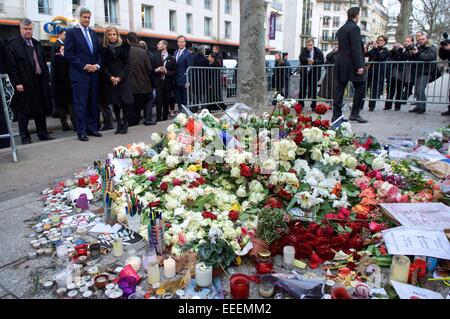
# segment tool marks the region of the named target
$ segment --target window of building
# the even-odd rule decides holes
[[[337,41],[337,33],[338,32],[334,31],[332,33],[332,41]]]
[[[331,3],[329,2],[325,2],[324,5],[324,10],[328,10],[327,11],[331,10]]]
[[[154,6],[142,5],[142,24],[143,28],[153,29],[154,10]]]
[[[208,17],[205,17],[204,20],[204,35],[207,36],[211,36],[212,22],[212,18]]]
[[[278,16],[276,20],[276,31],[283,31],[283,24],[281,18],[281,16]]]
[[[367,31],[367,22],[363,21],[361,21],[361,29],[365,31]]]
[[[170,31],[176,31],[176,11],[174,10],[170,10],[169,13],[169,27]]]
[[[52,14],[52,12],[50,4],[50,0],[39,0],[38,3],[38,12],[41,14],[48,14],[48,15]]]
[[[82,6],[81,0],[73,0],[72,3],[72,13],[74,16],[76,12],[80,6]]]
[[[192,34],[193,30],[192,29],[192,15],[191,13],[187,13],[186,16],[186,33],[188,34]]]
[[[225,38],[227,39],[231,39],[232,35],[232,25],[230,21],[225,21]]]
[[[205,9],[211,9],[211,0],[204,0],[204,5]]]
[[[324,17],[323,20],[323,27],[330,27],[330,25],[331,17]]]
[[[326,41],[330,40],[329,37],[329,31],[327,30],[323,30],[322,33],[322,40]]]
[[[325,43],[321,45],[321,50],[324,52],[328,51],[328,45],[329,44]]]
[[[118,10],[117,5],[117,0],[106,0],[104,1],[105,11],[105,22],[107,23],[114,24],[118,24],[119,22],[119,20],[117,14]]]
[[[186,5],[192,5],[192,0],[186,0]]]
[[[3,0],[1,1],[0,2],[0,13],[4,13],[5,12],[5,8]]]
[[[333,27],[337,28],[338,27],[340,26],[340,17],[335,16],[334,18],[333,16]]]
[[[341,9],[341,3],[334,3],[334,10],[336,11],[340,11]]]
[[[230,0],[225,0],[225,13],[227,14],[231,14],[232,6],[232,1]]]

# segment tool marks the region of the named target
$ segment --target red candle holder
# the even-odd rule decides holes
[[[426,276],[427,269],[427,265],[426,261],[421,259],[416,259],[413,264],[415,265],[415,267],[418,271],[417,276],[418,278],[422,278]]]
[[[81,187],[85,187],[87,186],[85,178],[79,178],[78,181],[78,186]]]
[[[257,271],[258,274],[267,274],[272,272],[273,270],[273,264],[270,251],[266,250],[264,250],[259,252],[255,262],[255,267]]]
[[[90,184],[93,185],[98,183],[99,175],[91,175],[89,176]]]
[[[230,290],[232,299],[248,299],[249,297],[250,280],[248,276],[243,274],[235,274],[231,276],[230,281]]]

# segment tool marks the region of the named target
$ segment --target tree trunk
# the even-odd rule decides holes
[[[403,43],[404,38],[408,35],[409,35],[410,29],[409,31],[410,19],[413,11],[412,0],[399,0],[401,4],[401,7],[399,15],[398,14],[397,19],[398,25],[396,35],[396,41],[399,43]]]
[[[251,0],[253,1],[240,0],[240,41],[237,84],[238,101],[245,104],[254,109],[257,114],[267,108],[267,104],[265,57],[265,30],[264,32],[265,11],[264,0]]]

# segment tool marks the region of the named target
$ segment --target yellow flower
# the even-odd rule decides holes
[[[187,170],[187,171],[192,172],[197,172],[198,170],[198,166],[196,165],[190,165]]]
[[[236,203],[232,205],[231,210],[239,212],[241,211],[241,206],[237,203]]]
[[[235,261],[238,266],[241,265],[242,260],[241,257],[242,256],[237,256]]]

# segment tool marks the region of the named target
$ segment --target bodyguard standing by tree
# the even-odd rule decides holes
[[[49,80],[49,71],[44,58],[44,52],[42,47],[38,40],[32,38],[33,32],[33,22],[25,17],[20,24],[20,35],[8,42],[7,53],[7,64],[8,72],[11,82],[15,89],[16,93],[14,97],[18,113],[19,128],[22,144],[27,144],[31,143],[31,137],[28,129],[28,125],[30,118],[34,118],[36,125],[37,134],[40,140],[50,140],[55,139],[48,134],[46,123],[46,114],[51,108]]]
[[[77,134],[80,141],[90,141],[87,135],[99,137],[103,136],[98,131],[98,118],[97,101],[98,79],[98,72],[100,69],[100,48],[97,37],[94,31],[89,28],[91,17],[91,13],[89,9],[81,7],[79,10],[79,24],[67,31],[65,45],[65,54],[70,63],[70,77],[72,82],[73,94],[73,106],[76,119]]]
[[[355,89],[355,93],[353,103],[350,120],[362,123],[367,123],[367,120],[363,119],[359,114],[363,104],[366,76],[364,72],[364,51],[362,41],[360,28],[358,26],[360,11],[358,7],[352,7],[347,11],[348,20],[337,32],[338,45],[339,49],[336,55],[336,61],[335,65],[337,74],[337,83],[334,97],[332,122],[342,116],[343,97],[346,86],[350,80],[353,84]]]

